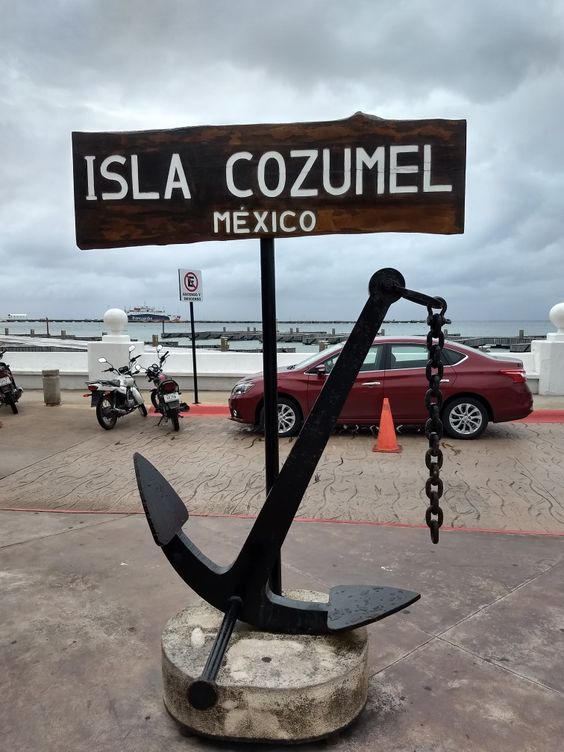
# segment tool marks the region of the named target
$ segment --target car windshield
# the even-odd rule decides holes
[[[313,353],[303,360],[296,364],[292,365],[288,367],[290,370],[306,368],[320,358],[326,357],[342,349],[343,345],[344,344],[340,343],[329,347],[322,351],[318,351]]]

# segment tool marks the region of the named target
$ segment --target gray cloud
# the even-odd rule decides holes
[[[380,266],[397,266],[411,285],[449,298],[449,309],[459,318],[544,319],[550,306],[564,299],[564,285],[560,270],[564,232],[564,142],[559,131],[564,109],[564,15],[562,2],[537,0],[528,3],[430,0],[402,2],[315,0],[278,4],[250,1],[169,2],[89,0],[13,4],[0,0],[0,264],[3,273],[0,315],[16,309],[39,315],[100,315],[108,306],[154,303],[178,312],[176,269],[189,265],[203,270],[207,301],[198,310],[202,318],[255,318],[260,316],[259,243],[250,241],[80,252],[74,239],[70,133],[74,130],[105,131],[165,128],[207,123],[285,122],[344,118],[359,110],[390,118],[454,117],[468,119],[466,234],[451,237],[389,234],[309,238],[277,242],[278,313],[281,318],[352,318],[362,306],[369,277]],[[410,308],[398,303],[397,318]]]

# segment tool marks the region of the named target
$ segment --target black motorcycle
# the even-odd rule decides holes
[[[24,390],[17,386],[13,376],[9,365],[1,360],[8,350],[0,350],[0,405],[5,404],[10,406],[13,413],[18,414],[18,409],[16,404]]]
[[[170,352],[167,351],[159,356],[159,362],[153,364],[146,369],[147,379],[153,383],[155,388],[151,392],[151,400],[156,412],[160,413],[162,417],[158,424],[163,420],[172,422],[174,431],[179,431],[179,420],[181,411],[185,411],[189,410],[189,406],[185,403],[180,401],[180,391],[178,383],[173,379],[167,376],[163,370],[163,365]],[[159,354],[162,346],[158,345],[156,349]]]

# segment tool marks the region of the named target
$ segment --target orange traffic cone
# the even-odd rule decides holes
[[[377,441],[372,451],[377,452],[396,453],[401,451],[401,447],[398,445],[391,411],[388,398],[384,398],[382,408]]]

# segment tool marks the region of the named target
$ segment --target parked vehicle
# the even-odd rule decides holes
[[[522,362],[512,358],[501,359],[448,340],[443,350],[444,373],[440,388],[444,399],[441,415],[446,433],[456,439],[475,439],[482,434],[489,422],[509,421],[526,417],[532,410],[533,398],[527,384]],[[338,424],[359,425],[378,425],[383,399],[388,397],[395,424],[423,425],[429,416],[423,400],[428,386],[425,371],[428,355],[425,338],[407,337],[398,338],[380,337],[375,339],[363,364],[338,420]],[[278,402],[279,436],[288,437],[296,434],[310,411],[342,348],[342,344],[310,356],[296,365],[278,369]],[[230,394],[229,405],[232,420],[259,426],[263,425],[264,384],[261,373],[237,382]]]
[[[9,365],[2,360],[7,350],[4,349],[0,351],[0,405],[5,404],[10,406],[13,413],[17,415],[18,411],[17,402],[20,398],[24,390],[19,387],[16,384]]]
[[[179,424],[180,412],[184,410],[189,410],[189,406],[186,403],[180,402],[180,391],[178,383],[173,379],[167,376],[163,370],[163,365],[170,353],[168,350],[161,355],[162,346],[158,345],[156,349],[159,356],[159,362],[151,365],[146,371],[147,379],[153,383],[155,388],[151,392],[151,401],[156,411],[162,415],[161,419],[166,421],[170,420],[175,431],[179,431]]]
[[[91,396],[91,406],[96,408],[96,415],[98,422],[103,429],[110,430],[114,428],[119,417],[129,414],[135,410],[139,410],[143,416],[147,417],[147,411],[140,393],[135,382],[134,374],[139,373],[141,369],[135,362],[140,356],[131,357],[131,352],[136,348],[132,344],[129,349],[129,365],[116,368],[103,357],[97,359],[99,363],[107,363],[109,367],[104,371],[116,373],[116,378],[105,380],[101,379],[87,383],[90,394],[84,396]]]

